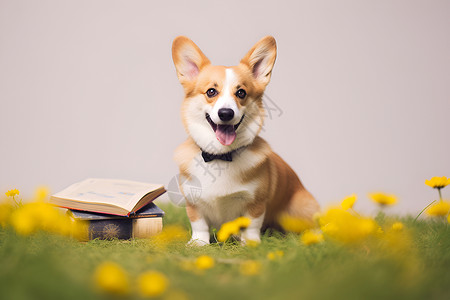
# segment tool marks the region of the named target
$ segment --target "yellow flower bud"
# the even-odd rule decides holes
[[[169,284],[167,277],[163,274],[157,271],[148,271],[138,276],[138,283],[140,294],[145,297],[157,297],[161,295],[166,291]]]

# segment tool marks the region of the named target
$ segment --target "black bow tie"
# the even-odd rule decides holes
[[[213,154],[202,151],[202,156],[205,162],[209,162],[213,160],[218,159],[231,162],[232,160],[232,154],[234,151],[222,154]]]

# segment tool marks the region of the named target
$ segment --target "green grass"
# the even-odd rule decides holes
[[[105,260],[117,262],[128,271],[133,283],[139,274],[147,270],[159,270],[169,278],[170,284],[169,290],[183,291],[190,299],[391,299],[450,299],[450,226],[441,220],[420,220],[415,223],[413,217],[403,217],[399,218],[380,216],[376,219],[380,224],[389,223],[394,219],[402,221],[412,237],[412,243],[405,253],[387,249],[381,250],[370,243],[353,247],[344,246],[328,241],[314,246],[303,246],[295,234],[264,236],[259,247],[244,247],[231,243],[223,245],[215,244],[199,248],[185,247],[183,242],[176,243],[163,251],[147,240],[117,241],[93,241],[82,243],[66,238],[44,233],[39,233],[29,237],[22,237],[7,229],[0,229],[0,299],[97,299],[106,297],[95,290],[92,275],[96,267]],[[180,266],[183,261],[192,261],[203,253],[216,258],[216,265],[211,269],[200,272],[184,269]],[[165,208],[167,215],[164,225],[179,224],[190,229],[183,209],[171,206]],[[248,259],[260,261],[262,265],[260,273],[254,276],[245,276],[240,273],[240,263]],[[284,256],[274,261],[267,259],[267,252],[283,250]],[[127,298],[139,298],[138,294],[134,293]]]

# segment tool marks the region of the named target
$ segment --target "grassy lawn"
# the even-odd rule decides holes
[[[126,270],[130,279],[131,291],[128,295],[114,298],[131,299],[140,298],[136,284],[137,275],[149,270],[156,270],[166,275],[170,286],[160,298],[167,299],[450,299],[450,225],[440,219],[421,219],[415,223],[412,217],[387,217],[380,214],[376,219],[381,226],[388,226],[395,221],[401,221],[404,225],[403,234],[406,238],[395,239],[385,244],[371,239],[353,246],[345,245],[325,239],[323,243],[307,246],[302,244],[296,234],[264,236],[260,245],[255,247],[242,247],[236,243],[216,244],[198,248],[185,246],[185,240],[174,241],[162,248],[154,240],[108,241],[96,240],[84,243],[64,237],[42,232],[27,236],[18,235],[10,229],[0,227],[0,299],[100,299],[108,296],[98,291],[94,284],[93,275],[98,265],[105,261],[115,262]],[[166,211],[165,228],[177,223],[189,231],[189,224],[182,208],[167,206],[162,208]],[[207,255],[215,259],[214,267],[206,270],[198,270],[193,263],[201,255]],[[252,274],[243,274],[243,264],[250,260],[256,262]],[[284,255],[275,255],[274,259],[268,258],[268,252],[283,251]]]

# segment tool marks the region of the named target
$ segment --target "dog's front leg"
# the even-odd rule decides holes
[[[191,203],[187,202],[186,211],[187,211],[187,215],[190,221],[192,230],[192,235],[191,239],[188,243],[188,245],[197,246],[201,246],[205,245],[210,244],[210,238],[209,227],[205,220],[199,213],[197,208]]]
[[[260,243],[262,238],[260,236],[265,214],[265,203],[261,202],[254,203],[248,204],[247,211],[244,216],[249,218],[251,221],[250,225],[242,232],[241,236],[241,240],[244,245],[250,241]]]

